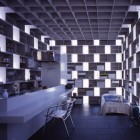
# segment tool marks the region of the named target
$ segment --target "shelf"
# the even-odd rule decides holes
[[[31,29],[31,34],[24,31],[25,29],[25,25],[28,24],[23,18],[19,16],[15,13],[7,13],[6,16],[6,21],[0,19],[0,39],[1,43],[0,52],[0,73],[2,74],[0,77],[0,92],[1,94],[4,90],[6,88],[10,96],[14,95],[13,86],[15,83],[19,85],[19,92],[20,94],[24,92],[25,91],[30,91],[36,89],[40,89],[42,86],[42,62],[37,61],[37,53],[38,51],[43,52],[47,50],[47,44],[41,41],[41,32],[38,30]],[[18,18],[19,20],[15,19]],[[26,88],[23,87],[25,86]]]

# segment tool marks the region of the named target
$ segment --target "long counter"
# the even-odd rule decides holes
[[[45,121],[45,118],[44,113],[45,115],[48,108],[48,107],[61,101],[66,99],[68,95],[72,92],[73,89],[67,90],[64,85],[59,85],[61,86],[54,87],[47,89],[25,94],[23,95],[13,97],[6,99],[0,99],[0,137],[4,140],[26,140],[31,136],[44,125]]]

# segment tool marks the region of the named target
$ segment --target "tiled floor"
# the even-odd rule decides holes
[[[100,108],[100,106],[86,105],[75,105],[72,112],[72,117],[75,125],[75,129],[73,130],[71,125],[69,121],[67,122],[70,133],[70,137],[69,140],[140,140],[140,128],[133,125],[132,126],[132,122],[128,116],[118,115],[112,115],[102,116],[99,114]],[[42,133],[42,129],[41,129],[28,140],[66,140],[67,138],[66,132],[62,122],[60,121],[55,121],[55,126],[54,124],[53,126],[51,122],[47,125],[47,127],[43,136],[41,135]]]

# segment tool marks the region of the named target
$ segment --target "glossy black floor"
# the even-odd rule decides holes
[[[72,113],[72,117],[75,125],[75,129],[73,130],[69,120],[67,121],[69,132],[70,130],[70,136],[69,140],[140,140],[140,127],[136,126],[134,126],[132,122],[128,116],[120,115],[112,115],[102,116],[99,114],[100,108],[100,106],[90,105],[74,105],[74,107]],[[66,133],[63,123],[60,121],[55,121],[53,126],[51,122],[47,125],[44,135],[42,137],[42,128],[28,140],[66,140],[68,139]]]

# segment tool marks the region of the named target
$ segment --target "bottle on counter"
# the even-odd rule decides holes
[[[7,99],[9,95],[6,88],[5,90],[4,88],[4,91],[2,95],[3,99]]]

